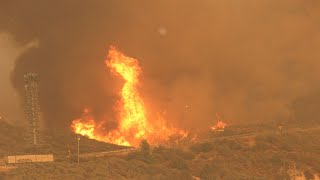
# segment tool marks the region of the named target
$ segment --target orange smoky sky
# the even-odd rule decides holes
[[[227,121],[237,123],[265,122],[282,120],[317,121],[320,115],[317,110],[320,98],[319,80],[320,64],[320,2],[313,0],[206,0],[196,1],[186,0],[138,1],[120,0],[101,1],[97,0],[85,1],[68,0],[64,2],[33,0],[23,2],[15,0],[2,3],[0,10],[0,31],[10,33],[17,42],[26,43],[35,39],[39,40],[39,46],[24,53],[15,60],[11,78],[11,84],[19,94],[23,95],[23,74],[32,71],[38,72],[41,77],[41,109],[47,124],[53,127],[67,127],[73,119],[79,115],[85,106],[91,107],[96,117],[108,117],[111,122],[114,117],[113,106],[118,97],[117,93],[122,84],[107,71],[103,63],[109,45],[114,45],[127,55],[139,60],[143,71],[141,93],[150,112],[167,112],[168,120],[185,127],[208,127],[215,119],[215,114],[219,113]]]

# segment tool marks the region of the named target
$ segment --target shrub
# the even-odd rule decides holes
[[[203,179],[217,179],[219,172],[222,170],[221,165],[222,164],[218,164],[214,162],[214,163],[207,164],[201,169],[200,174],[200,178]]]
[[[185,161],[181,158],[177,156],[173,158],[172,158],[170,162],[170,166],[173,168],[181,170],[187,170],[189,169],[188,166]]]
[[[139,151],[135,152],[132,152],[127,155],[126,159],[129,160],[139,160],[149,164],[154,162],[155,160],[156,159],[152,156],[150,155],[152,154],[147,155]]]
[[[268,148],[269,147],[267,143],[266,143],[264,138],[262,137],[256,137],[256,144],[253,149],[254,150],[262,151]]]
[[[308,169],[307,169],[303,172],[305,177],[307,180],[315,179],[313,178],[315,178],[313,173]]]
[[[158,146],[153,149],[154,154],[155,153],[161,153],[165,151],[165,147],[164,147],[161,145]]]
[[[142,140],[140,144],[140,149],[141,153],[145,156],[149,156],[150,154],[150,146],[146,140]]]
[[[273,165],[280,165],[282,161],[283,157],[277,154],[275,154],[271,157],[271,161]]]
[[[205,142],[207,143],[202,143],[196,144],[192,146],[191,145],[191,150],[195,152],[208,152],[212,150],[213,149],[213,145],[209,143]]]

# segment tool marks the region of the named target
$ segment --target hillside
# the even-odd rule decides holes
[[[71,155],[75,155],[77,151],[77,135],[72,133],[68,133],[61,131],[49,131],[41,132],[41,138],[38,146],[35,147],[27,143],[28,142],[24,139],[25,135],[25,130],[20,127],[16,127],[9,124],[4,121],[0,121],[0,157],[11,155],[27,154],[42,153],[52,153],[58,157],[64,157],[69,155],[69,150]],[[81,137],[80,143],[81,147],[81,153],[97,152],[114,150],[126,148],[127,147],[116,146],[118,145],[109,144],[89,139],[85,137]]]
[[[82,158],[79,166],[74,159],[61,159],[54,163],[42,164],[25,164],[20,166],[15,170],[2,174],[4,178],[9,179],[178,179],[192,179],[196,177],[203,179],[287,179],[299,176],[303,176],[309,179],[320,173],[320,128],[311,128],[305,129],[293,128],[284,133],[280,133],[276,131],[266,131],[266,133],[250,133],[231,136],[230,133],[224,134],[206,133],[206,139],[197,143],[182,144],[169,147],[160,146],[152,147],[149,152],[147,147],[122,156],[107,156],[86,158]],[[96,142],[89,140],[85,140],[83,145],[87,152],[120,148],[112,145]],[[54,137],[56,140],[52,146],[52,150],[63,151],[61,146],[59,150],[59,137]],[[76,138],[72,135],[70,139]]]

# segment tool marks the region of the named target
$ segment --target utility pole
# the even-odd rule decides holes
[[[80,148],[79,144],[80,140],[80,136],[79,134],[77,139],[78,143],[78,164],[79,166],[80,155],[80,151],[79,146]]]
[[[284,152],[284,156],[283,167],[283,172],[284,180],[287,180],[287,175],[286,177],[287,173],[286,168],[287,170],[286,166],[286,162],[288,154],[288,152]]]

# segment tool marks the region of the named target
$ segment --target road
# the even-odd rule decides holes
[[[198,143],[211,142],[217,140],[227,139],[242,138],[255,137],[261,135],[266,135],[271,134],[280,133],[280,132],[276,130],[271,130],[273,131],[265,131],[261,132],[244,134],[238,135],[233,135],[227,136],[215,137],[203,139],[197,142]],[[100,152],[92,153],[80,154],[81,159],[82,158],[86,158],[108,156],[112,157],[117,156],[124,156],[130,153],[131,152],[137,151],[137,148],[130,148],[128,149],[119,150],[111,151]],[[320,130],[320,126],[316,126],[318,127],[308,128],[292,128],[284,131],[283,133],[302,132],[307,132]],[[185,148],[184,145],[180,144],[182,145],[180,146]],[[175,147],[179,147],[179,144],[175,146]]]
[[[272,130],[268,131],[265,131],[253,133],[244,134],[236,135],[225,136],[209,138],[200,141],[203,142],[207,142],[208,140],[212,141],[213,140],[230,139],[246,137],[255,137],[260,135],[264,135],[280,133],[278,130]],[[295,132],[307,132],[320,130],[320,126],[316,126],[318,127],[306,128],[293,128],[286,130],[285,130],[282,132],[283,134]]]
[[[123,156],[127,155],[131,152],[133,152],[137,150],[136,148],[130,148],[126,149],[110,151],[99,152],[91,153],[80,154],[80,158],[85,158],[100,157],[113,156],[111,157],[116,156]]]

